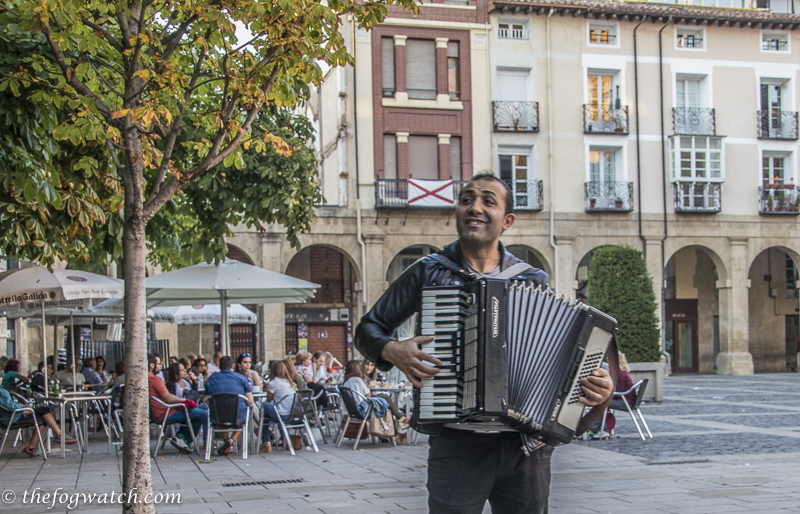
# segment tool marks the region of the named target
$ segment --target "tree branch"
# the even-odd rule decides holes
[[[123,49],[119,42],[106,30],[100,26],[91,21],[82,15],[81,20],[86,26],[101,33],[105,38],[117,51],[121,53]]]

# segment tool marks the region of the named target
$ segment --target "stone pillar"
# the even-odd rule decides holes
[[[366,272],[367,282],[366,286],[367,302],[367,309],[368,311],[388,287],[386,280],[386,270],[384,265],[383,252],[383,243],[385,238],[385,234],[364,234],[363,238],[366,245],[366,263],[362,263],[366,268]]]
[[[550,277],[550,286],[555,289],[558,295],[565,295],[569,297],[574,297],[576,291],[575,274],[573,252],[574,237],[570,236],[558,236],[555,238],[558,249],[558,261],[556,265],[557,272],[555,277]]]
[[[448,38],[440,38],[435,39],[436,57],[436,72],[437,94],[437,101],[449,101],[448,84],[447,54]]]
[[[730,259],[729,278],[724,281],[718,281],[717,286],[719,290],[720,342],[720,352],[717,358],[717,373],[725,375],[751,375],[754,371],[752,356],[749,352],[749,317],[748,290],[749,286],[747,253],[748,247],[748,240],[744,238],[740,239],[730,239]]]
[[[646,237],[646,249],[645,256],[647,269],[653,280],[653,288],[655,296],[656,306],[656,316],[659,321],[660,332],[661,336],[659,340],[660,345],[663,345],[663,324],[662,311],[664,271],[662,267],[661,256],[661,237]]]
[[[395,55],[395,98],[398,103],[407,103],[408,99],[408,94],[406,88],[406,44],[407,36],[403,35],[394,35]]]
[[[258,320],[264,343],[263,348],[259,348],[259,360],[265,363],[272,359],[282,359],[285,355],[285,313],[284,304],[280,303],[263,304],[263,316]],[[281,257],[281,251],[283,244],[283,235],[279,233],[267,232],[261,234],[261,267],[275,272],[282,273],[283,269]]]
[[[408,142],[409,132],[396,132],[396,155],[397,179],[407,180],[409,176],[408,161]]]
[[[450,134],[438,134],[438,163],[439,179],[444,180],[450,179]]]

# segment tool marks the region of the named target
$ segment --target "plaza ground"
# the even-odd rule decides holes
[[[740,377],[718,376],[683,376],[666,378],[664,403],[642,406],[655,438],[641,441],[626,413],[619,413],[615,437],[607,441],[580,441],[555,450],[550,512],[562,514],[601,513],[708,513],[755,512],[762,513],[800,511],[800,374],[773,374]],[[321,445],[319,454],[305,449],[293,457],[284,451],[251,456],[246,462],[239,457],[214,457],[211,463],[203,463],[201,457],[180,455],[168,445],[153,463],[153,479],[157,492],[181,494],[181,505],[157,505],[157,513],[207,513],[320,512],[328,514],[349,513],[426,513],[426,443],[421,436],[417,446],[364,445],[355,452],[347,439],[338,450],[333,444]],[[64,461],[54,454],[46,461],[25,457],[16,449],[6,448],[0,458],[0,495],[6,500],[6,490],[14,491],[17,500],[1,507],[8,512],[44,512],[49,505],[22,505],[22,493],[38,488],[40,493],[52,492],[121,493],[121,457],[108,454],[104,441],[90,443],[90,452],[82,456],[73,450]],[[120,512],[118,505],[80,505],[75,511]],[[46,512],[67,512],[67,505],[57,505]]]

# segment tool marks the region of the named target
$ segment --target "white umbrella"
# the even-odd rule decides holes
[[[320,285],[233,260],[227,260],[217,265],[203,263],[146,278],[147,303],[148,307],[219,303],[224,309],[221,321],[221,346],[224,353],[228,353],[228,331],[227,306],[230,301],[244,304],[283,303],[303,303],[308,298],[312,297]]]
[[[47,302],[108,298],[120,298],[125,294],[123,281],[113,278],[77,270],[55,270],[51,272],[42,267],[30,267],[0,273],[0,307],[31,303],[38,304],[42,320],[42,335],[43,355],[47,356],[45,321]],[[47,369],[45,365],[45,384],[48,384]],[[55,355],[57,343],[54,336],[54,353]],[[71,307],[63,304],[55,308]],[[47,386],[44,393],[47,394]]]
[[[198,354],[202,353],[202,327],[203,323],[222,324],[221,308],[220,304],[207,304],[205,305],[194,305],[155,307],[150,310],[154,313],[154,321],[178,324],[199,324]],[[230,304],[227,310],[227,319],[229,324],[257,324],[257,315],[240,304]]]

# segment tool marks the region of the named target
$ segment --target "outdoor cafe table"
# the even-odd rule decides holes
[[[60,429],[62,436],[60,439],[61,458],[66,458],[66,452],[65,444],[66,434],[65,430],[66,406],[69,403],[82,406],[83,411],[83,422],[84,428],[83,432],[84,444],[84,449],[88,447],[87,420],[86,413],[89,402],[96,401],[108,400],[107,414],[109,421],[111,418],[111,395],[94,395],[81,392],[75,393],[67,393],[58,397],[48,397],[47,400],[59,404],[60,412]],[[112,432],[110,427],[106,427],[108,438],[108,453],[111,454],[112,442]]]

